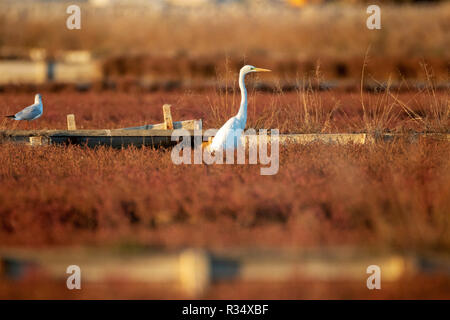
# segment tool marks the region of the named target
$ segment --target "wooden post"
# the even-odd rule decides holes
[[[164,126],[166,130],[172,130],[174,129],[173,124],[171,113],[171,105],[167,104],[165,104],[163,105],[164,123],[165,124]]]
[[[187,293],[192,297],[198,298],[204,295],[210,284],[212,273],[210,259],[205,251],[193,249],[188,249],[180,254],[179,262],[180,282],[186,293]]]
[[[194,130],[202,130],[202,120],[200,119],[198,120],[194,120]]]
[[[68,114],[67,117],[67,126],[68,130],[76,130],[76,125],[75,118],[74,114]]]

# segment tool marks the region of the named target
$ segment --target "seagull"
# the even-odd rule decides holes
[[[42,98],[40,94],[36,94],[35,96],[35,100],[34,104],[27,107],[22,110],[14,115],[5,116],[8,118],[11,118],[15,120],[25,120],[29,121],[34,120],[40,117],[43,113],[43,107]]]

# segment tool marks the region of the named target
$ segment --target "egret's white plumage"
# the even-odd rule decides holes
[[[250,65],[246,65],[241,68],[239,76],[239,85],[241,93],[241,104],[238,113],[227,121],[218,131],[212,140],[211,144],[209,146],[209,150],[212,151],[235,149],[241,144],[241,137],[246,125],[247,117],[247,91],[245,85],[245,75],[254,72],[268,72],[271,70],[259,68]]]
[[[6,117],[16,120],[25,120],[29,121],[34,120],[38,118],[42,115],[43,111],[43,106],[42,99],[40,94],[36,94],[35,96],[35,100],[34,104],[27,107],[22,110],[14,115],[8,116]]]

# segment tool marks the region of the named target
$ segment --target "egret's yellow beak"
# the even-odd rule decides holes
[[[255,68],[251,71],[256,72],[271,72],[271,70],[267,69],[259,68]]]

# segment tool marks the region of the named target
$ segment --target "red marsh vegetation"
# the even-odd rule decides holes
[[[304,246],[328,244],[369,244],[383,246],[449,248],[450,176],[450,145],[445,141],[423,140],[413,143],[398,141],[369,145],[335,145],[317,144],[280,147],[280,171],[274,176],[260,176],[260,165],[173,165],[169,150],[138,149],[132,148],[118,150],[102,147],[91,149],[75,146],[49,146],[36,148],[0,143],[0,242],[4,244],[37,245],[133,242],[171,247],[194,245],[209,246],[268,245]],[[421,91],[416,92],[363,94],[363,104],[358,93],[305,90],[291,93],[250,93],[248,128],[279,128],[281,132],[353,132],[420,131],[449,132],[449,92]],[[158,93],[88,92],[43,93],[44,116],[29,125],[37,128],[64,129],[66,113],[75,113],[78,128],[115,128],[162,122],[162,103],[172,103],[173,120],[203,118],[205,128],[218,127],[236,112],[240,96],[234,91],[226,93],[214,91],[200,94],[192,92]],[[4,93],[0,100],[1,111],[8,115],[18,108],[31,103],[29,95]],[[3,129],[22,129],[27,125],[5,119],[0,122]]]
[[[219,247],[242,246],[306,246],[352,244],[399,248],[448,250],[450,246],[449,217],[450,205],[450,145],[445,141],[423,140],[413,144],[402,141],[369,145],[328,145],[323,143],[281,147],[279,173],[273,176],[260,176],[260,165],[173,165],[169,150],[161,150],[128,148],[120,150],[103,147],[92,149],[75,146],[60,146],[34,147],[0,144],[0,243],[7,245],[119,244],[124,242],[175,248],[187,246]]]
[[[168,249],[178,249],[191,246],[213,249],[248,247],[296,248],[345,245],[400,250],[448,252],[450,245],[450,144],[446,141],[423,139],[411,143],[400,139],[389,142],[363,145],[333,145],[320,143],[281,146],[279,172],[272,176],[260,176],[260,165],[173,165],[169,150],[100,147],[92,149],[72,145],[35,147],[0,142],[0,244],[5,247],[106,246],[132,248],[141,246]],[[248,128],[279,128],[283,132],[382,132],[427,131],[448,132],[448,92],[432,91],[363,93],[364,109],[359,93],[305,90],[287,93],[250,92]],[[239,93],[232,91],[152,93],[132,92],[44,92],[44,116],[30,125],[40,129],[65,129],[66,114],[75,113],[78,128],[115,128],[162,122],[162,103],[171,103],[174,120],[203,118],[205,128],[218,127],[238,109]],[[212,285],[205,298],[275,298],[448,298],[449,279],[444,276],[413,276],[394,283],[383,283],[384,290],[375,293],[352,282],[325,282],[293,279],[287,283],[255,283],[221,282]],[[59,282],[42,278],[23,281],[19,285],[11,280],[0,281],[0,298],[187,298],[178,288],[134,283],[84,283],[84,290],[77,294],[62,288]],[[33,95],[22,93],[2,93],[0,99],[2,113],[9,114],[31,102]],[[0,119],[1,129],[24,129],[26,124]]]
[[[249,92],[249,99],[247,128],[278,128],[281,133],[299,133],[404,132],[408,131],[427,132],[448,132],[450,125],[450,90],[436,90],[427,87],[421,90],[372,92],[346,92],[329,90],[319,91],[308,88],[291,92],[280,91],[275,93],[259,92],[252,88]],[[220,128],[226,120],[237,113],[240,100],[239,89],[232,87],[228,90],[157,92],[141,92],[91,91],[83,93],[70,91],[52,92],[43,92],[44,116],[30,124],[15,122],[5,118],[0,119],[0,129],[66,129],[66,115],[72,113],[76,116],[77,128],[82,129],[111,129],[163,122],[162,105],[166,103],[172,104],[172,114],[174,121],[203,118],[203,128]],[[29,93],[16,93],[8,92],[0,95],[0,112],[5,115],[14,113],[33,102],[33,95]],[[249,85],[258,81],[253,78],[248,77]]]

